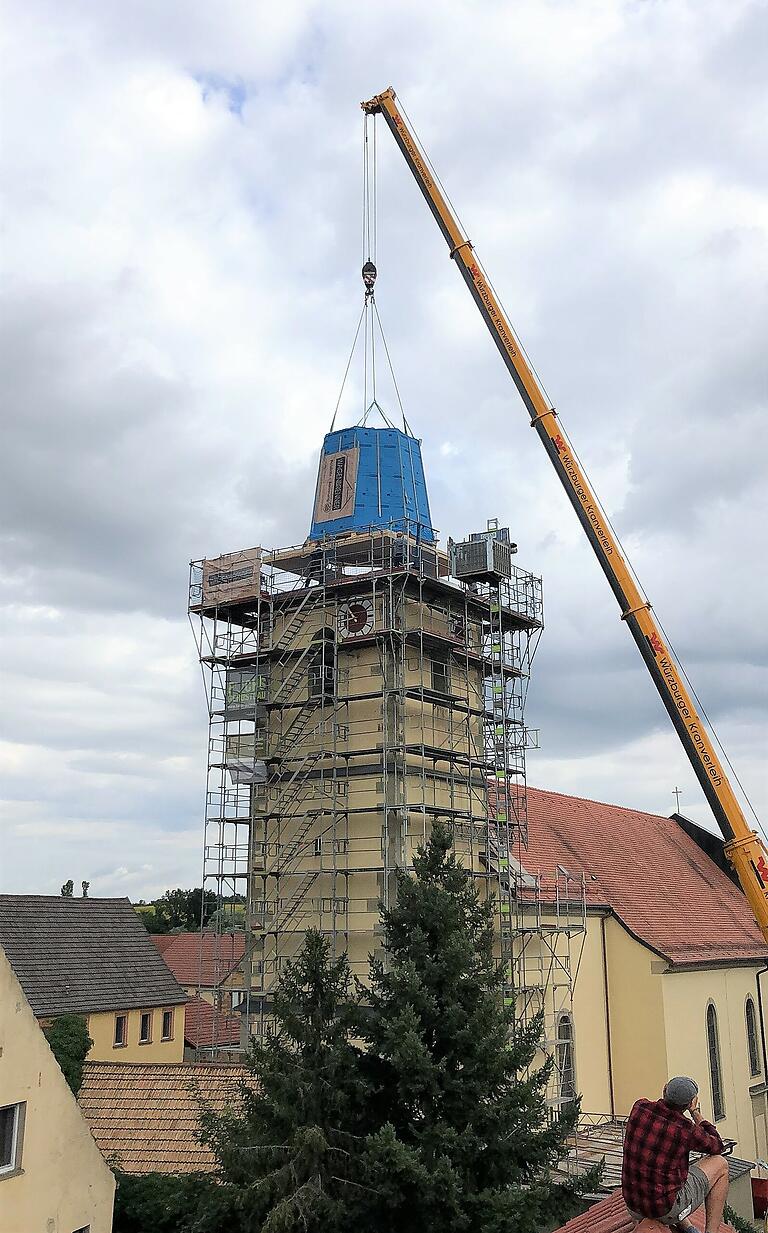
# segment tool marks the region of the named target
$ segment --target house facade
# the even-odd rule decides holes
[[[700,1084],[702,1106],[724,1139],[736,1140],[738,1155],[755,1160],[768,1154],[766,1135],[765,978],[768,950],[742,893],[726,873],[724,861],[715,859],[696,840],[690,823],[685,830],[677,820],[529,788],[528,797],[529,836],[524,858],[526,868],[547,871],[565,867],[573,877],[585,874],[586,925],[574,941],[572,1004],[560,1017],[555,1044],[560,1081],[582,1095],[582,1112],[596,1119],[625,1118],[637,1098],[659,1096],[669,1075],[691,1074]]]
[[[111,1233],[115,1180],[99,1150],[29,1004],[20,983],[4,953],[0,949],[0,1228],[6,1233],[74,1233]]]
[[[89,1059],[125,1062],[140,1061],[174,1063],[183,1061],[186,995],[163,961],[127,898],[99,899],[25,895],[0,895],[0,941],[37,1019],[44,1025],[61,1014],[84,1015],[92,1042]]]

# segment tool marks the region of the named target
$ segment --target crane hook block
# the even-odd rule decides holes
[[[368,259],[363,266],[361,271],[364,284],[366,297],[373,296],[374,286],[377,276],[377,269],[373,262]]]

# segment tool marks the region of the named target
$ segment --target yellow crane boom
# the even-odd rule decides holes
[[[726,841],[725,850],[736,871],[762,933],[768,942],[768,854],[756,832],[749,826],[714,747],[714,743],[693,702],[681,672],[654,619],[650,603],[642,595],[582,469],[554,408],[550,406],[536,377],[521,350],[511,326],[473,254],[473,246],[462,231],[397,105],[395,91],[390,88],[361,105],[366,114],[381,114],[394,137],[448,245],[449,249],[518,389],[533,427],[547,452],[621,608],[621,619],[625,621],[655,684]]]

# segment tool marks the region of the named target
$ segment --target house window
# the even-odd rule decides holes
[[[114,1047],[124,1047],[127,1043],[127,1030],[128,1016],[125,1014],[119,1014],[115,1016]]]
[[[152,1012],[142,1012],[140,1020],[140,1029],[139,1044],[151,1043]]]
[[[173,1038],[173,1010],[163,1010],[162,1029],[162,1040],[167,1041]]]
[[[745,1010],[746,1020],[746,1027],[750,1073],[752,1077],[759,1075],[761,1070],[759,1053],[755,1007],[752,997],[748,995]]]
[[[557,1024],[556,1058],[559,1075],[560,1095],[561,1100],[565,1102],[574,1100],[576,1096],[573,1042],[573,1024],[570,1014],[564,1013],[559,1016]]]
[[[17,1173],[21,1167],[22,1146],[25,1104],[19,1103],[0,1108],[0,1180],[3,1176]]]
[[[725,1117],[725,1109],[723,1092],[717,1014],[714,1004],[710,1003],[706,1012],[706,1029],[712,1097],[713,1115],[716,1121]]]

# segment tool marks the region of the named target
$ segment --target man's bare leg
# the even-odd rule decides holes
[[[717,1233],[722,1219],[729,1186],[728,1167],[726,1158],[720,1155],[704,1157],[694,1163],[710,1178],[711,1187],[705,1201],[706,1225],[706,1233]]]

